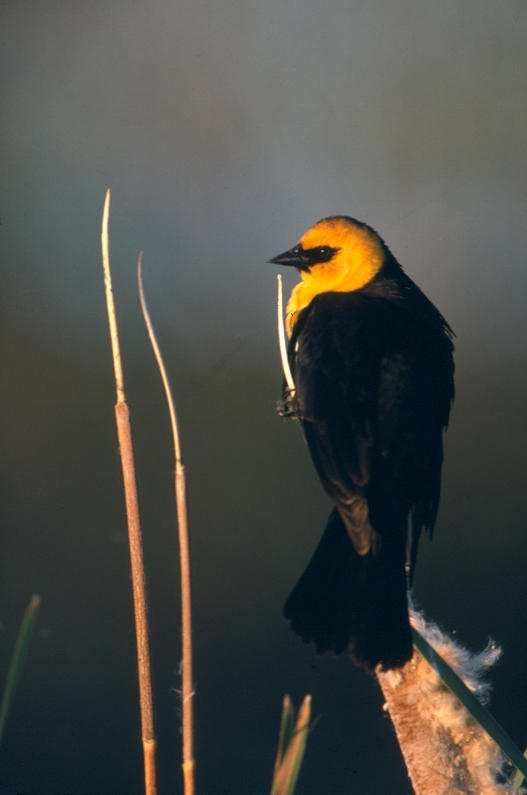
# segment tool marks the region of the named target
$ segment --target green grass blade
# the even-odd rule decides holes
[[[521,773],[523,777],[527,777],[527,760],[508,735],[495,719],[473,694],[460,678],[416,629],[412,628],[413,641],[415,645],[453,694],[467,710],[481,727],[485,730],[510,761]]]
[[[24,615],[17,638],[11,660],[2,696],[2,700],[0,706],[0,743],[1,743],[7,719],[24,663],[32,635],[32,632],[36,621],[40,600],[40,596],[34,595],[29,604]]]
[[[279,752],[283,749],[282,757],[279,764],[275,764],[271,795],[293,795],[302,762],[308,735],[311,709],[311,696],[307,695],[304,700],[299,710],[294,730],[290,735],[289,741],[284,747],[283,740],[289,732],[294,718],[294,712],[289,697],[285,696],[282,716],[282,721],[280,733]]]
[[[519,789],[522,784],[525,777],[522,771],[516,768],[516,772],[511,784],[511,786],[514,791]],[[527,749],[523,753],[524,758],[527,758]]]
[[[275,775],[283,759],[285,752],[294,733],[295,719],[294,711],[289,694],[284,696],[279,737],[278,749],[274,769]]]

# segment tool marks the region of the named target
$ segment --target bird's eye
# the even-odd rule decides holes
[[[329,246],[320,246],[313,249],[313,254],[316,262],[327,262],[332,259],[337,250]]]

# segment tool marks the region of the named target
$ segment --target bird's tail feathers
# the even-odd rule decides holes
[[[412,657],[412,639],[408,616],[406,585],[404,544],[392,545],[383,537],[380,549],[360,555],[354,549],[339,512],[334,508],[318,547],[304,573],[290,595],[285,606],[284,614],[291,622],[291,628],[307,642],[315,642],[318,654],[330,650],[339,655],[349,646],[353,661],[371,671],[379,664],[385,669],[400,667]]]

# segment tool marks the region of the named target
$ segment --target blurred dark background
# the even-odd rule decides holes
[[[179,589],[169,425],[162,391],[140,314],[135,275],[138,252],[144,249],[145,289],[175,391],[189,482],[194,587],[197,795],[256,795],[269,791],[283,694],[289,692],[296,703],[309,691],[318,722],[310,737],[298,795],[408,795],[412,792],[376,682],[345,658],[318,657],[291,632],[281,616],[282,605],[318,542],[329,508],[297,426],[275,415],[281,380],[275,325],[276,269],[265,261],[289,247],[319,218],[336,213],[353,215],[376,228],[410,275],[439,307],[457,333],[457,397],[446,444],[442,504],[434,541],[422,541],[414,594],[427,613],[475,651],[492,635],[505,651],[494,672],[493,712],[522,749],[527,743],[527,577],[527,407],[526,131],[527,7],[524,2],[400,0],[179,0],[88,2],[0,1],[2,142],[1,225],[0,435],[1,441],[0,678],[3,682],[22,613],[34,591],[43,597],[38,627],[0,754],[0,784],[20,794],[139,795],[143,786],[129,565],[120,468],[113,411],[115,399],[100,260],[100,223],[105,189],[112,188],[110,243],[125,376],[134,427],[147,559],[159,751],[160,795],[181,793],[179,713]],[[288,292],[296,276],[286,273]]]

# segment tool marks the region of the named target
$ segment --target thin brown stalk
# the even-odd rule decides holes
[[[104,277],[117,395],[115,411],[123,474],[130,551],[137,648],[141,719],[145,777],[145,795],[157,795],[155,756],[156,744],[154,730],[147,610],[146,585],[136,480],[129,410],[125,398],[124,386],[110,269],[108,235],[108,226],[110,195],[109,189],[106,195],[103,214],[101,240]]]
[[[169,381],[148,310],[144,293],[142,278],[142,252],[138,261],[138,274],[139,292],[144,319],[163,383],[170,414],[174,444],[175,462],[175,486],[180,558],[182,617],[182,704],[183,766],[184,789],[185,795],[194,795],[193,719],[193,700],[194,696],[192,664],[191,582],[185,470],[181,457],[178,427],[174,401]]]

